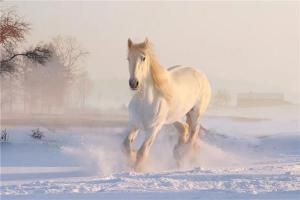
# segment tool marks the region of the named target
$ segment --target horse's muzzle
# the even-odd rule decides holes
[[[132,90],[136,90],[138,87],[139,82],[138,81],[137,79],[133,78],[134,79],[129,79],[129,85]]]

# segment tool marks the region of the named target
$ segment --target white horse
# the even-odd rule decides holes
[[[123,143],[123,147],[130,162],[133,164],[134,170],[138,171],[142,171],[151,146],[157,134],[164,124],[174,124],[177,129],[181,133],[177,144],[174,149],[174,156],[179,161],[181,157],[179,148],[184,144],[193,147],[198,147],[197,143],[200,126],[200,120],[207,108],[211,97],[211,89],[210,84],[205,75],[194,68],[180,65],[172,67],[166,70],[157,62],[150,44],[147,39],[142,43],[135,44],[128,38],[128,57],[130,78],[129,81],[130,89],[137,91],[133,96],[129,105],[129,119],[128,134]],[[147,137],[138,151],[133,150],[132,144],[140,130],[145,130]],[[186,116],[186,122],[182,122],[183,116]]]

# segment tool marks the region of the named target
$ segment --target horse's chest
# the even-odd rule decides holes
[[[137,126],[142,129],[146,129],[150,127],[156,126],[158,122],[161,121],[162,116],[161,107],[161,102],[158,101],[154,102],[136,99],[133,99],[130,104],[129,107],[130,117],[132,122]]]

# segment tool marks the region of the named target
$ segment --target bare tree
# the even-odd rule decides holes
[[[59,57],[54,53],[51,58],[45,65],[46,67],[42,66],[38,63],[27,59],[24,61],[26,66],[23,71],[23,83],[22,83],[24,94],[24,110],[28,110],[31,112],[45,112],[50,113],[64,105],[64,98],[66,91],[67,80],[65,77],[64,67]],[[44,44],[43,47],[50,50],[51,52],[56,52],[52,44]]]
[[[78,43],[75,38],[67,37],[57,37],[49,43],[45,44],[40,44],[43,48],[48,49],[52,52],[51,59],[45,64],[46,68],[37,63],[26,59],[27,66],[24,70],[24,110],[27,110],[39,112],[45,112],[50,113],[63,111],[65,103],[72,93],[73,86],[76,86],[76,92],[82,94],[76,97],[82,102],[84,102],[87,95],[87,88],[88,81],[86,76],[83,76],[84,70],[80,67],[80,63],[87,54]],[[79,88],[78,82],[81,82],[80,89]]]
[[[84,58],[88,55],[88,52],[84,50],[76,39],[77,38],[71,37],[67,37],[57,36],[52,40],[52,44],[54,47],[56,55],[60,58],[63,65],[64,65],[66,74],[69,81],[74,81],[74,79],[77,75],[81,73],[80,62],[82,62]]]
[[[29,32],[30,28],[30,24],[26,22],[20,17],[19,17],[13,9],[6,9],[8,10],[1,9],[0,24],[0,43],[5,46],[3,47],[13,46],[20,42],[21,42],[25,39],[25,35]]]
[[[19,99],[23,100],[23,105],[24,111],[28,110],[31,112],[52,112],[60,110],[64,107],[65,103],[69,96],[71,88],[78,82],[82,83],[80,91],[81,95],[81,105],[84,105],[88,91],[86,87],[88,83],[87,78],[81,78],[84,71],[81,67],[81,63],[88,53],[84,50],[74,37],[63,37],[59,36],[55,38],[50,42],[46,44],[41,43],[26,50],[20,50],[20,44],[25,40],[27,35],[30,31],[30,24],[25,21],[22,17],[18,16],[14,9],[2,9],[0,13],[0,52],[1,110],[5,110],[9,112],[13,111],[13,105]]]
[[[16,96],[18,91],[18,86],[17,77],[12,75],[11,73],[1,74],[0,82],[1,86],[0,85],[1,93],[1,113],[5,113],[12,112],[13,110],[13,106],[16,100]]]
[[[0,49],[1,53],[0,64],[0,73],[7,72],[11,72],[9,73],[15,72],[15,65],[14,61],[16,58],[21,56],[31,60],[31,61],[36,62],[43,64],[51,57],[51,53],[48,49],[37,47],[27,50],[23,52],[17,52],[17,48],[20,42],[24,41],[26,36],[30,30],[30,24],[24,21],[21,17],[16,14],[15,10],[11,9],[5,9],[7,10],[2,9],[0,19],[0,43],[1,47]]]
[[[75,88],[77,89],[78,93],[78,97],[80,108],[82,109],[86,106],[86,102],[87,98],[89,95],[91,91],[92,87],[92,81],[90,80],[87,72],[82,72],[78,77],[76,81]]]

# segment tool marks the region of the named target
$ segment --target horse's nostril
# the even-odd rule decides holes
[[[136,89],[138,85],[138,81],[135,79],[130,79],[129,82],[129,84],[132,89]]]

